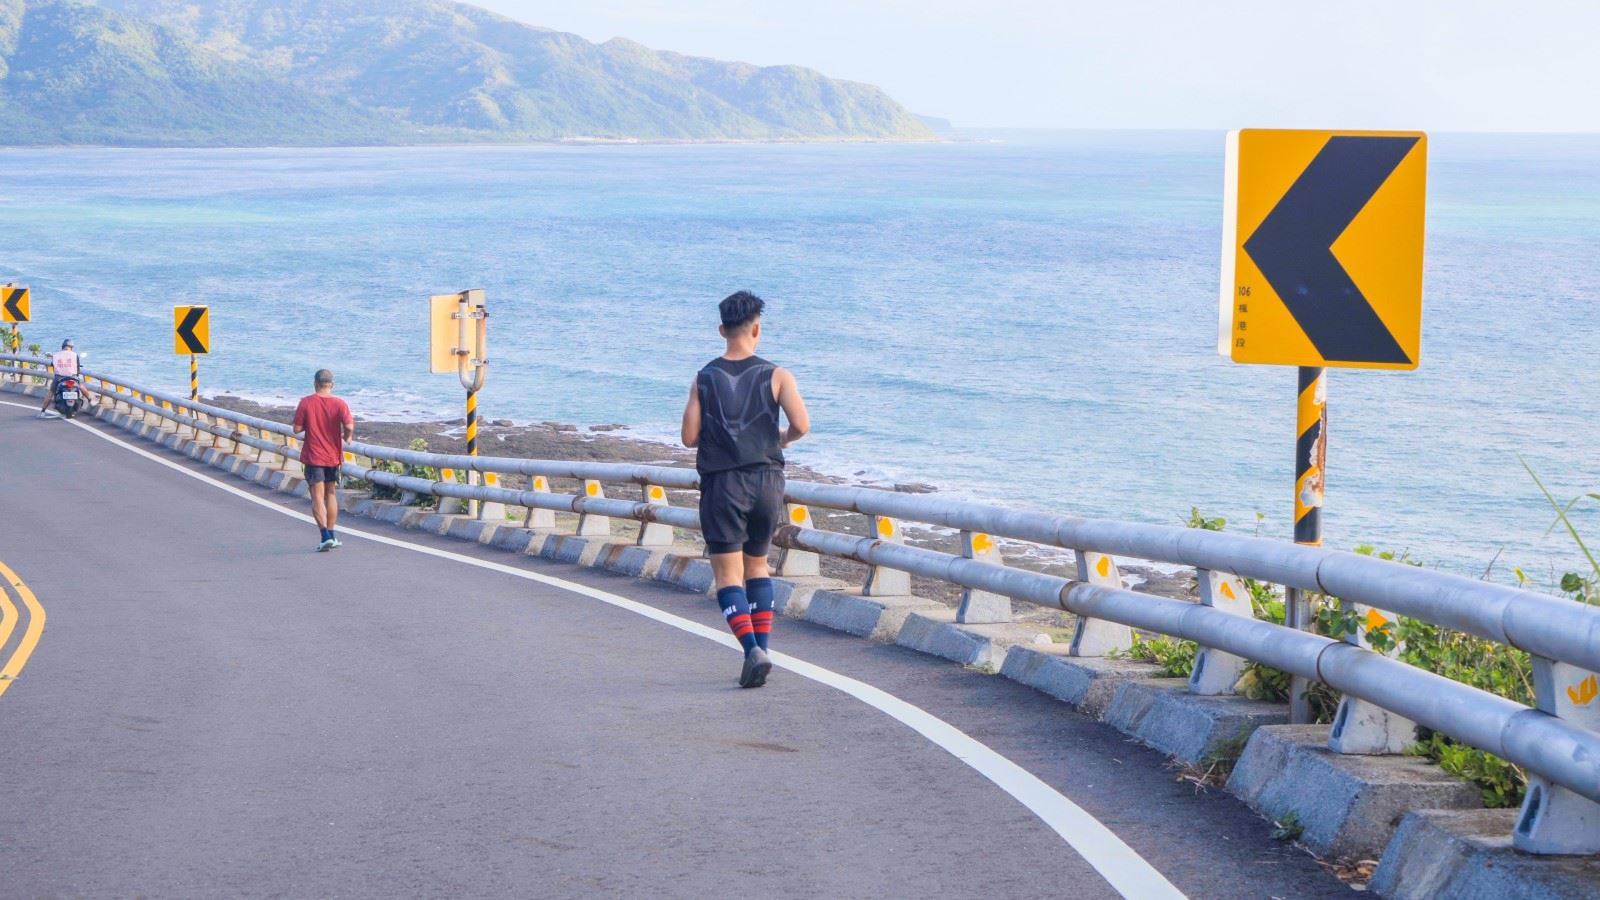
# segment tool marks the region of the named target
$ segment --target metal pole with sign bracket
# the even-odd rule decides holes
[[[468,456],[477,456],[477,394],[484,386],[488,361],[486,349],[487,313],[484,290],[470,289],[455,294],[435,295],[430,298],[431,320],[431,372],[438,373],[451,370],[451,362],[466,393],[466,439]],[[481,518],[485,510],[477,500],[471,500],[468,514]],[[478,484],[479,474],[469,469],[467,475],[469,484]]]

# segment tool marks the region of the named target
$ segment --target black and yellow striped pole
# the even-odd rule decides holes
[[[1294,536],[1296,544],[1320,547],[1323,543],[1322,524],[1326,470],[1327,424],[1326,395],[1326,370],[1321,367],[1299,367],[1295,462]],[[1302,591],[1291,588],[1286,591],[1285,625],[1298,630],[1310,630],[1311,609]],[[1308,724],[1313,716],[1308,697],[1309,681],[1297,676],[1291,679],[1291,724]]]
[[[466,391],[466,438],[468,456],[478,456],[477,442],[478,430],[477,394],[484,387],[487,365],[486,342],[487,311],[482,289],[460,292],[459,320],[458,371],[461,382]],[[470,500],[468,506],[469,515],[475,518],[480,516],[482,507],[478,500]],[[467,481],[469,485],[477,484],[479,479],[475,469],[468,468]]]
[[[199,401],[198,378],[198,367],[197,356],[194,354],[190,354],[189,359],[190,393],[190,399],[193,401]]]
[[[1295,521],[1294,538],[1296,543],[1317,546],[1322,546],[1322,527],[1321,512],[1323,504],[1325,481],[1327,414],[1326,407],[1326,369],[1318,367],[1300,367],[1297,418]]]

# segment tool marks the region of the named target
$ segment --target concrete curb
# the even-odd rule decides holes
[[[661,564],[669,553],[669,549],[660,547],[643,547],[630,543],[617,542],[603,548],[596,560],[596,566],[616,573],[638,578],[653,579]]]
[[[845,590],[849,585],[830,578],[819,576],[798,576],[786,578],[773,578],[775,611],[787,617],[803,619],[812,599],[818,591],[834,591]]]
[[[862,595],[860,588],[819,590],[813,593],[803,615],[805,620],[837,630],[886,642],[894,642],[908,618],[914,612],[934,614],[947,608],[940,604],[912,596],[867,597]]]
[[[1517,819],[1517,810],[1496,810],[1423,810],[1406,814],[1383,854],[1369,889],[1391,900],[1433,900],[1440,897],[1491,900],[1589,900],[1600,895],[1600,859],[1589,857],[1532,857],[1513,850],[1511,834]]]
[[[1251,733],[1263,725],[1287,723],[1288,705],[1253,700],[1235,696],[1205,696],[1188,693],[1187,680],[1178,678],[1158,678],[1143,680],[1127,680],[1120,684],[1105,711],[1104,721],[1150,746],[1191,765],[1204,765],[1219,761],[1230,761],[1240,756]]]
[[[1329,725],[1273,725],[1256,730],[1227,783],[1227,789],[1264,816],[1277,822],[1292,814],[1304,829],[1299,840],[1318,855],[1347,859],[1378,858],[1406,814],[1414,810],[1469,810],[1482,807],[1478,788],[1415,756],[1364,756],[1337,754],[1328,748]]]
[[[1120,659],[1070,656],[1068,644],[1014,646],[1007,653],[999,674],[1062,700],[1084,715],[1103,720],[1105,712],[1120,685],[1129,680],[1154,678],[1161,670],[1152,664]]]
[[[1030,644],[1042,633],[1019,626],[1007,624],[973,625],[956,624],[956,610],[941,607],[937,610],[913,612],[906,618],[895,639],[898,645],[967,665],[992,670],[999,670],[1012,646]]]

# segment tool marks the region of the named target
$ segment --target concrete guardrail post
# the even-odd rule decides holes
[[[1524,852],[1536,854],[1600,854],[1600,804],[1529,771],[1524,801],[1513,834],[1513,847]],[[1532,662],[1537,709],[1592,731],[1600,731],[1600,677],[1576,666],[1535,656]]]
[[[669,525],[656,522],[641,522],[637,545],[643,547],[660,547],[671,546],[673,539],[673,528]],[[647,484],[642,486],[642,493],[646,504],[653,506],[669,506],[665,489],[661,485]]]
[[[248,439],[256,437],[251,427],[243,423],[238,423],[235,427],[232,454],[237,457],[248,462],[260,462],[261,453],[258,449],[242,442],[240,438]]]
[[[507,518],[507,510],[503,503],[496,501],[484,501],[477,504],[477,519],[498,524],[504,523]],[[484,487],[493,488],[499,488],[499,475],[495,472],[483,472],[481,482]]]
[[[266,442],[272,449],[260,448],[257,454],[257,463],[264,469],[277,468],[281,463],[281,458],[276,448],[280,446],[278,442],[270,432],[261,429],[258,436],[261,440]]]
[[[996,624],[1012,622],[1012,605],[1009,597],[968,587],[964,589],[957,612],[956,621],[961,624]],[[959,545],[962,557],[994,565],[1005,565],[994,536],[985,533],[962,530],[959,535]]]
[[[524,523],[524,527],[535,530],[552,530],[556,528],[555,511],[547,509],[529,507]],[[550,494],[550,485],[545,475],[534,475],[532,479],[532,492]]]
[[[905,596],[911,593],[909,572],[884,567],[879,565],[870,565],[862,592],[864,596]],[[888,516],[872,515],[872,533],[882,543],[903,544],[904,540],[899,521]]]
[[[778,574],[783,577],[807,577],[820,575],[820,554],[786,547],[781,549],[779,559]],[[786,512],[789,523],[804,529],[815,529],[809,509],[805,504],[786,503]]]
[[[179,438],[193,440],[198,436],[197,428],[183,422],[173,421],[174,431]],[[174,410],[177,416],[193,417],[198,415],[184,407],[178,405]]]
[[[228,438],[210,431],[202,430],[198,436],[204,447],[216,450],[223,450]],[[229,425],[227,421],[217,416],[198,412],[197,417],[203,422],[218,430],[227,430]]]
[[[1202,646],[1198,650],[1189,681],[1189,692],[1200,695],[1230,695],[1235,693],[1235,685],[1243,674],[1247,661],[1243,658],[1214,649]],[[1230,614],[1248,618],[1255,617],[1252,601],[1247,587],[1241,578],[1229,573],[1200,569],[1197,572],[1199,601],[1201,605],[1211,607]]]
[[[611,532],[610,517],[581,511],[576,535],[581,536],[609,536]],[[586,498],[603,499],[605,496],[601,482],[595,479],[583,479],[583,494]]]
[[[461,514],[467,510],[467,502],[457,497],[439,497],[436,506],[438,512],[443,515],[450,515]],[[451,468],[438,468],[438,482],[453,484],[459,483],[455,470]]]
[[[1084,657],[1103,657],[1113,651],[1123,652],[1132,648],[1133,633],[1129,626],[1106,620],[1078,616],[1069,655]],[[1119,590],[1123,588],[1120,573],[1114,559],[1110,555],[1079,550],[1075,554],[1079,581]]]
[[[281,470],[292,476],[303,477],[304,471],[301,461],[285,452],[282,456]],[[286,451],[297,446],[296,438],[285,436],[283,444]]]
[[[227,425],[222,419],[209,414],[196,412],[192,414],[199,422],[202,427],[197,427],[196,440],[200,447],[207,449],[214,449],[219,447],[223,439],[208,429],[222,429]]]
[[[180,425],[175,419],[176,411],[171,401],[160,401],[161,412],[158,417],[157,423],[159,430],[166,433],[178,434]]]
[[[1366,700],[1344,696],[1335,715],[1329,738],[1329,749],[1338,753],[1372,755],[1401,753],[1416,740],[1416,723]],[[1341,601],[1346,607],[1354,610],[1358,624],[1353,633],[1346,635],[1344,640],[1351,645],[1378,652],[1369,639],[1368,634],[1384,628],[1392,638],[1397,624],[1393,615],[1372,607]],[[1396,659],[1404,646],[1395,640],[1381,655]]]

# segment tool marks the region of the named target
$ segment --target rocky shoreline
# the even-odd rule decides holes
[[[644,464],[693,468],[693,450],[629,436],[625,424],[602,424],[581,428],[570,423],[552,422],[521,424],[502,419],[479,421],[479,454],[490,456]],[[433,453],[466,453],[463,423],[459,420],[396,422],[357,419],[356,440],[404,448],[420,438]],[[1000,546],[1007,565],[1072,578],[1076,564],[1070,552],[1003,540]],[[1193,599],[1192,575],[1187,572],[1168,572],[1146,566],[1124,565],[1121,570],[1145,593]],[[210,404],[281,423],[292,419],[292,408],[263,404],[227,394],[205,399]],[[813,518],[819,528],[860,535],[868,535],[869,521],[865,515],[813,508]],[[955,536],[936,529],[913,526],[906,528],[907,544],[956,553]],[[1071,614],[1018,602],[1014,610],[1017,620],[1064,628],[1071,626]],[[943,581],[913,577],[913,592],[954,606],[959,603],[961,588]],[[823,557],[823,575],[854,583],[864,580],[865,567],[853,562]],[[836,484],[860,484],[852,479],[791,464],[786,472],[790,479]],[[910,493],[930,493],[938,490],[930,484],[912,482],[867,486]],[[684,491],[684,496],[668,498],[676,505],[694,505],[695,499]]]

